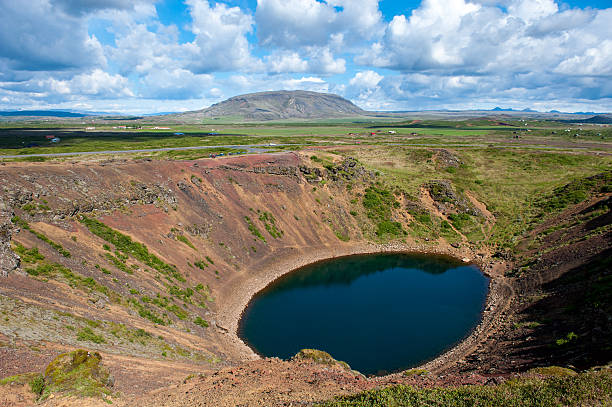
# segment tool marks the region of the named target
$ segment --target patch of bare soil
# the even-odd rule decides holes
[[[313,402],[325,400],[338,395],[348,394],[393,384],[407,384],[422,387],[430,387],[436,385],[484,384],[492,378],[479,375],[450,376],[440,377],[432,375],[393,375],[382,378],[368,378],[337,366],[327,366],[305,361],[298,362],[275,359],[260,359],[236,367],[224,369],[209,375],[201,375],[190,378],[175,386],[154,392],[144,397],[126,400],[123,405],[139,405],[172,407],[185,406],[295,406],[308,405]]]

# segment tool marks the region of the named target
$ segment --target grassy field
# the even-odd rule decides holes
[[[594,126],[566,131],[570,126],[559,122],[515,121],[501,124],[487,120],[402,122],[386,121],[351,122],[330,120],[315,122],[283,122],[236,124],[211,124],[191,125],[177,124],[159,125],[143,123],[136,125],[131,122],[96,125],[94,130],[85,130],[88,125],[58,124],[51,126],[45,122],[23,123],[0,123],[0,155],[15,155],[146,149],[209,146],[260,144],[285,144],[318,145],[329,143],[407,144],[416,145],[420,144],[437,145],[463,144],[478,145],[515,143],[514,135],[521,134],[521,143],[536,146],[546,146],[562,144],[567,148],[573,148],[586,141],[598,144],[603,149],[610,146],[607,142],[612,136],[612,128]],[[51,143],[45,136],[56,136],[62,140],[58,143]],[[117,129],[120,124],[142,128]],[[153,129],[156,127],[169,127],[169,129]]]

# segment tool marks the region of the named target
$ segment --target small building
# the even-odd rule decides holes
[[[175,132],[174,135],[179,136],[181,136],[185,134],[181,132],[180,132]]]

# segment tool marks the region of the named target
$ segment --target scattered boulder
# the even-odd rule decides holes
[[[439,166],[444,169],[451,167],[456,168],[463,164],[463,161],[458,157],[449,151],[445,149],[436,149],[434,150],[437,154],[435,159]]]
[[[471,204],[469,200],[455,191],[450,181],[446,180],[432,180],[425,184],[425,188],[428,190],[431,197],[435,202],[438,208],[443,214],[448,214],[454,211],[458,213],[466,213],[475,216],[482,216],[481,212]]]

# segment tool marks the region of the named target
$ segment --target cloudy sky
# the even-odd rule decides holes
[[[502,107],[570,111],[612,112],[612,0],[225,0],[0,0],[0,110],[52,108],[131,113],[171,112],[198,109],[238,94],[267,90],[300,89],[338,93],[366,109],[389,110],[465,109]]]

